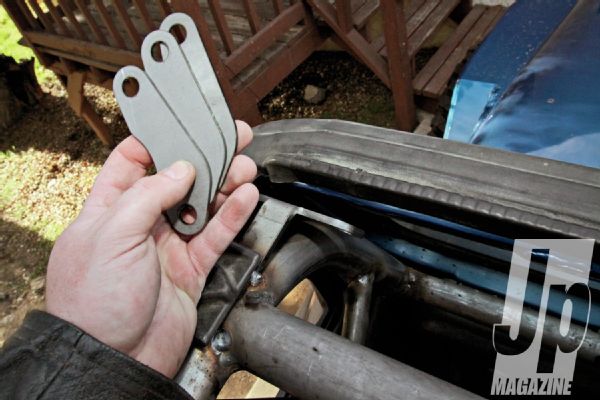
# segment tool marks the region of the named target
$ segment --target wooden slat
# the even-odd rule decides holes
[[[337,22],[341,30],[345,32],[349,32],[353,28],[352,11],[351,4],[350,0],[335,0],[335,10],[337,14]]]
[[[252,81],[246,84],[246,88],[251,91],[258,100],[262,99],[265,96],[279,83],[307,58],[325,41],[315,28],[305,28],[298,38],[288,43],[282,51],[269,60],[267,68],[261,73],[253,78]]]
[[[211,63],[219,81],[223,93],[228,102],[236,101],[235,96],[230,84],[231,72],[225,66],[218,53],[216,46],[201,10],[199,3],[195,1],[177,0],[171,0],[173,12],[182,12],[188,14],[195,22]]]
[[[415,106],[413,96],[411,73],[412,69],[408,55],[405,18],[403,12],[401,1],[397,0],[381,0],[381,4],[384,21],[384,33],[389,52],[388,62],[390,73],[391,87],[394,99],[396,123],[398,129],[406,131],[412,131],[416,124],[416,117]]]
[[[105,63],[119,65],[133,65],[142,66],[140,55],[135,52],[89,42],[48,33],[47,32],[25,31],[24,33],[33,44],[47,47],[53,49],[100,61]]]
[[[284,8],[283,0],[272,0],[274,10],[277,15],[281,14],[283,12]]]
[[[162,18],[164,18],[173,12],[172,11],[172,10],[168,0],[159,0],[158,2],[159,8],[162,14]]]
[[[486,9],[486,7],[477,4],[469,13],[458,26],[451,36],[436,52],[418,74],[413,81],[413,89],[420,95],[423,89],[441,67],[453,51],[457,47],[483,14]]]
[[[405,18],[407,22],[407,35],[409,36],[421,24],[423,19],[428,15],[422,8],[428,0],[413,0],[407,8],[405,15]],[[372,47],[377,51],[383,54],[386,54],[385,47],[385,39],[383,34],[375,38],[371,43]],[[432,12],[431,11],[436,4],[432,2],[428,7],[431,7],[428,12]],[[417,14],[418,10],[421,13]]]
[[[406,8],[405,12],[405,16],[406,20],[408,20],[413,17],[413,16],[417,10],[421,7],[426,0],[411,0],[409,5]]]
[[[247,42],[236,50],[226,59],[225,64],[232,73],[236,75],[249,65],[258,55],[273,43],[293,26],[299,23],[304,18],[304,6],[302,2],[298,2],[285,10],[280,16],[267,24],[262,31],[252,37],[252,40]]]
[[[20,23],[22,29],[34,29],[41,28],[40,24],[33,16],[30,10],[23,0],[18,0],[14,2],[16,3],[21,15],[24,17],[24,21]],[[27,24],[23,23],[27,20]],[[14,21],[18,24],[20,22]],[[7,8],[6,4],[3,5]]]
[[[248,18],[251,29],[253,33],[257,33],[261,28],[261,22],[254,3],[253,0],[242,0],[245,12]]]
[[[422,3],[420,7],[414,11],[413,15],[408,19],[407,24],[407,37],[411,37],[414,33],[424,22],[433,11],[441,2],[436,1],[432,0],[427,0]],[[446,1],[451,1],[449,0],[443,0]]]
[[[353,29],[349,32],[345,32],[341,30],[338,24],[334,8],[330,4],[325,1],[317,0],[308,0],[308,2],[313,8],[317,12],[321,15],[325,21],[335,32],[348,48],[353,53],[368,67],[373,71],[386,86],[390,87],[390,82],[387,63],[373,48],[359,32]]]
[[[208,4],[210,8],[212,14],[218,31],[222,41],[227,54],[231,54],[235,48],[232,34],[227,23],[227,21],[219,0],[208,0]]]
[[[137,50],[141,47],[142,40],[134,25],[131,20],[126,8],[122,0],[112,0],[112,2],[116,10],[116,11],[125,27],[125,29],[130,39],[134,45]]]
[[[69,53],[64,51],[49,48],[41,46],[39,48],[42,52],[53,55],[59,57],[63,59],[68,59],[88,66],[92,66],[113,72],[117,72],[122,66],[112,64],[103,62],[96,59],[81,56],[81,55]]]
[[[360,30],[364,27],[371,16],[373,16],[380,6],[380,0],[367,0],[362,6],[358,8],[358,10],[354,12],[353,19],[353,23],[356,28]]]
[[[488,36],[490,32],[494,29],[495,26],[498,22],[504,15],[508,9],[501,6],[492,7],[498,9],[498,11],[494,19],[484,33],[484,38]]]
[[[75,30],[78,36],[86,40],[90,40],[89,39],[86,34],[81,25],[75,16],[71,8],[68,3],[64,0],[58,0],[58,4],[61,9]]]
[[[490,25],[494,22],[497,15],[503,9],[495,7],[491,7],[480,18],[463,40],[454,50],[443,65],[422,91],[424,96],[437,98],[442,94],[446,87],[447,83],[450,79],[455,71],[456,67],[466,56],[469,50],[473,48],[481,42]]]
[[[49,32],[52,33],[56,33],[56,31],[52,23],[46,14],[42,11],[37,2],[37,0],[29,0],[28,4],[35,13],[38,19],[42,23],[44,30]]]
[[[440,25],[450,14],[456,7],[459,4],[460,0],[446,0],[439,3],[437,7],[433,10],[426,20],[419,26],[409,38],[408,52],[411,58],[415,55],[425,42],[436,30]]]
[[[146,6],[145,1],[141,0],[133,0],[133,2],[142,19],[147,30],[149,32],[153,31],[155,29],[156,25],[151,16]]]
[[[76,5],[86,21],[92,32],[97,43],[104,45],[107,45],[108,43],[105,37],[93,16],[91,14],[84,0],[74,0]]]
[[[93,4],[98,11],[102,20],[110,35],[113,40],[119,48],[124,49],[127,47],[123,39],[115,25],[108,11],[101,0],[93,0]]]
[[[66,36],[72,36],[70,31],[67,27],[62,18],[57,12],[55,7],[50,0],[43,0],[50,14],[52,19],[56,25],[58,32]]]

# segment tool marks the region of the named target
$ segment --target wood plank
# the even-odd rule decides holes
[[[407,21],[407,35],[415,30],[422,21],[419,22],[415,19],[420,19],[424,11],[421,11],[421,14],[417,15],[417,11],[421,10],[421,9],[427,0],[413,0],[407,8],[406,7],[405,17]],[[371,43],[373,48],[382,54],[386,54],[385,47],[385,39],[383,34],[375,38]],[[433,7],[434,3],[429,6]],[[434,8],[431,8],[430,12]]]
[[[127,33],[136,50],[140,49],[142,42],[142,40],[134,25],[126,8],[122,0],[111,0],[119,17],[124,26]]]
[[[407,28],[407,37],[412,36],[415,32],[424,22],[440,3],[441,2],[430,0],[425,0],[421,5],[413,14],[408,20],[406,30]]]
[[[257,33],[261,28],[261,21],[256,9],[256,7],[253,0],[242,0],[244,8],[250,24],[251,29],[253,33]]]
[[[20,12],[19,14],[25,19],[22,21],[15,20],[16,25],[20,25],[22,29],[36,29],[42,27],[40,23],[34,18],[28,6],[26,5],[24,0],[16,0],[15,2]],[[8,7],[11,5],[7,6],[5,3],[4,7]],[[14,11],[17,12],[17,10]]]
[[[316,29],[305,28],[297,38],[286,45],[285,48],[268,61],[268,67],[261,73],[254,78],[251,82],[247,82],[246,87],[249,90],[255,95],[257,99],[261,99],[266,95],[319,47],[324,42],[324,38],[320,35]]]
[[[35,13],[37,17],[37,18],[42,24],[45,31],[52,33],[56,33],[56,31],[52,23],[46,14],[42,11],[37,2],[37,0],[29,0],[28,3],[31,8]]]
[[[367,0],[362,6],[358,8],[358,10],[354,12],[353,19],[353,23],[357,30],[363,29],[369,19],[376,13],[380,6],[380,0]]]
[[[159,8],[162,14],[161,16],[163,19],[167,16],[172,13],[172,10],[170,4],[168,0],[159,0],[158,4],[159,6]]]
[[[413,89],[420,95],[423,89],[441,67],[453,51],[457,47],[483,14],[487,7],[476,5],[462,21],[450,37],[436,52],[423,68],[417,75],[413,81]]]
[[[283,0],[272,0],[274,10],[277,15],[281,14],[283,12],[284,8]]]
[[[121,35],[115,25],[108,11],[101,0],[92,0],[94,5],[96,9],[99,13],[102,20],[116,46],[122,49],[126,49],[127,47]]]
[[[426,0],[411,0],[409,4],[406,7],[405,12],[405,16],[407,20],[408,20],[413,17],[413,16],[417,10],[421,7]]]
[[[467,55],[469,51],[480,43],[483,39],[488,28],[494,21],[497,15],[501,10],[494,7],[488,9],[480,18],[463,40],[454,50],[443,65],[422,91],[424,96],[436,98],[440,96],[444,91],[448,82],[454,73],[457,65],[461,63]]]
[[[203,15],[199,3],[182,0],[171,0],[172,8],[174,12],[183,12],[189,15],[195,22],[211,63],[219,82],[224,95],[228,102],[233,102],[237,101],[229,80],[233,75],[224,64],[219,55],[215,42],[212,38],[211,33],[207,25],[206,20]]]
[[[317,12],[322,16],[325,21],[335,32],[351,51],[368,67],[373,71],[386,86],[390,87],[390,80],[388,72],[388,67],[386,62],[373,48],[359,32],[353,29],[349,32],[342,31],[337,23],[335,11],[331,5],[323,1],[317,0],[308,0],[308,2],[313,8]]]
[[[42,46],[39,46],[40,51],[49,54],[59,57],[62,59],[67,59],[89,66],[97,67],[98,68],[115,73],[123,66],[121,65],[117,65],[100,61],[96,59],[80,56],[82,55],[70,53],[63,51]]]
[[[230,30],[224,13],[219,0],[208,0],[208,4],[210,8],[212,14],[218,31],[227,54],[231,54],[235,48],[232,34]]]
[[[106,39],[99,26],[94,18],[91,14],[84,0],[74,0],[77,7],[81,13],[84,19],[91,30],[97,43],[104,45],[107,45],[108,43]]]
[[[34,44],[69,53],[115,65],[136,65],[142,67],[141,58],[138,53],[131,51],[79,40],[45,32],[31,31],[24,32],[30,41]]]
[[[351,4],[350,0],[335,0],[335,11],[337,15],[337,22],[340,28],[344,32],[349,32],[352,28],[353,30],[352,10]]]
[[[304,18],[304,7],[302,2],[298,2],[284,11],[279,17],[267,24],[261,32],[252,37],[252,40],[248,41],[243,45],[238,48],[225,60],[225,64],[232,73],[236,75],[249,65],[261,52],[273,43],[293,26],[299,23]]]
[[[88,36],[83,29],[81,25],[75,16],[71,7],[67,4],[65,0],[58,0],[58,4],[69,21],[75,30],[79,37],[85,40],[89,40]]]
[[[67,27],[62,18],[57,12],[56,8],[50,0],[43,0],[43,4],[44,3],[48,9],[49,13],[57,28],[58,33],[67,36],[72,36],[70,31]]]
[[[388,62],[390,73],[391,87],[394,99],[396,123],[398,128],[405,131],[412,131],[416,124],[416,116],[411,77],[412,69],[408,55],[405,19],[401,2],[397,0],[381,0],[381,4],[384,21],[384,33],[389,52]]]
[[[409,37],[408,53],[412,59],[425,42],[436,30],[441,24],[459,4],[460,0],[446,0],[439,3],[437,7],[432,11],[428,17]]]
[[[143,0],[133,0],[134,5],[135,3],[136,8],[144,22],[147,32],[154,31],[157,26],[151,16],[146,4]]]

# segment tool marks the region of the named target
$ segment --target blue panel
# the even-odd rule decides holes
[[[513,82],[472,137],[471,142],[476,144],[547,157],[559,160],[600,168],[600,57],[600,0],[580,1],[542,48]]]
[[[468,62],[455,88],[456,99],[451,108],[451,117],[447,122],[445,137],[452,140],[467,142],[472,135],[478,123],[496,103],[499,97],[562,21],[575,5],[576,0],[519,0],[510,8]]]
[[[378,235],[369,235],[368,239],[397,257],[401,260],[417,264],[427,270],[441,272],[450,276],[458,282],[505,297],[508,281],[508,274],[492,270],[478,265],[448,257],[433,250],[417,246],[405,240]],[[600,327],[600,305],[596,303],[591,303],[588,317],[588,303],[581,298],[573,299],[573,319],[579,323],[589,325],[596,328]],[[539,301],[542,297],[543,286],[539,284],[530,282],[527,286],[524,302],[528,306],[539,309]],[[560,318],[563,305],[567,297],[564,292],[552,290],[556,293],[549,297],[547,308],[550,313]]]

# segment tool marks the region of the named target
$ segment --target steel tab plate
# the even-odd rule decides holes
[[[196,83],[193,75],[176,40],[170,33],[162,31],[154,31],[145,38],[141,50],[142,59],[145,70],[150,79],[174,112],[177,118],[188,133],[191,141],[195,142],[197,147],[202,148],[209,164],[213,183],[210,193],[210,199],[214,198],[218,188],[217,184],[224,173],[226,154],[225,141],[215,120]],[[157,44],[161,46],[163,59],[159,62],[153,58],[152,49]]]
[[[174,13],[166,17],[161,24],[160,29],[164,31],[171,31],[172,28],[181,25],[185,29],[186,33],[184,41],[179,45],[189,66],[195,77],[196,82],[212,114],[212,117],[216,120],[219,131],[225,140],[227,151],[225,166],[225,172],[218,183],[220,187],[223,183],[228,169],[237,147],[237,131],[235,123],[228,106],[211,63],[195,25],[193,19],[188,15],[181,13]]]
[[[128,66],[121,69],[116,75],[113,82],[113,91],[132,134],[142,142],[152,156],[157,170],[162,170],[177,160],[184,159],[192,163],[196,170],[196,182],[186,197],[178,204],[167,212],[168,219],[177,231],[184,234],[194,234],[201,230],[207,221],[207,208],[210,201],[210,188],[213,184],[207,160],[197,143],[191,140],[190,136],[181,125],[143,70],[133,66]],[[180,212],[185,205],[191,205],[195,210],[197,215],[194,224],[187,224],[180,220]],[[133,96],[129,96],[123,92],[123,84],[129,77],[138,81],[139,91]],[[155,132],[162,132],[157,136]]]

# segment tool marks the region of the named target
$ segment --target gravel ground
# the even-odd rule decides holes
[[[42,86],[44,95],[40,103],[5,132],[0,132],[0,346],[31,308],[43,306],[44,276],[47,261],[53,242],[67,225],[76,217],[108,152],[85,123],[72,112],[67,103],[65,90],[54,78]],[[390,92],[368,69],[344,53],[316,53],[278,86],[260,105],[265,120],[292,118],[339,118],[388,127],[393,126],[393,105]],[[111,92],[102,88],[87,86],[86,93],[118,142],[129,133]],[[303,90],[308,83],[327,89],[327,97],[321,105],[310,105],[303,100]]]
[[[76,217],[108,152],[85,123],[72,112],[67,103],[65,90],[53,79],[42,85],[44,95],[39,104],[11,127],[0,134],[0,326],[0,346],[29,309],[43,305],[44,275],[47,261],[53,242],[67,225]],[[111,93],[104,89],[88,86],[86,92],[117,138],[126,137],[127,130]]]

